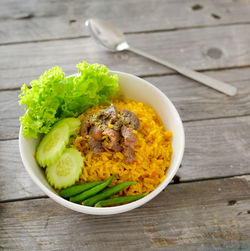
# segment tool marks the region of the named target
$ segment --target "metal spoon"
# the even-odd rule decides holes
[[[122,32],[111,24],[100,19],[93,18],[89,19],[85,22],[85,25],[89,30],[94,39],[102,45],[107,48],[113,51],[121,51],[126,50],[131,51],[137,54],[150,59],[165,66],[166,66],[187,77],[197,81],[218,91],[233,97],[237,93],[237,89],[235,87],[210,77],[206,75],[184,67],[178,66],[165,60],[159,59],[147,53],[131,47],[127,42]]]

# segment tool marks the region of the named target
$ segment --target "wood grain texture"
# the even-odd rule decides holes
[[[203,72],[206,74],[217,79],[222,79],[226,82],[238,88],[238,92],[237,95],[233,97],[229,97],[203,85],[179,75],[174,75],[144,78],[164,92],[176,107],[183,121],[218,118],[234,116],[250,115],[250,67],[246,68],[236,69],[215,71]]]
[[[250,116],[246,117],[240,117],[227,119],[209,120],[200,121],[185,123],[184,126],[186,138],[186,145],[182,167],[179,169],[178,174],[180,176],[180,180],[206,179],[207,177],[211,178],[235,175],[239,174],[250,173],[250,133]]]
[[[172,100],[180,114],[183,121],[198,120],[203,119],[234,116],[250,115],[250,68],[243,68],[241,69],[225,70],[221,71],[207,72],[205,73],[219,79],[223,79],[238,88],[238,94],[234,97],[229,97],[181,76],[177,75],[173,75],[149,78],[144,78],[159,88]],[[0,107],[0,116],[1,120],[0,127],[0,139],[10,139],[17,138],[20,124],[18,118],[24,113],[23,108],[18,105],[18,96],[21,92],[19,90],[9,91],[0,91],[0,99],[2,104]]]
[[[184,123],[184,127],[186,134],[186,146],[182,166],[177,173],[181,181],[188,181],[200,179],[204,179],[237,175],[242,174],[249,174],[250,158],[250,133],[250,116],[244,117],[224,119],[208,120]],[[9,141],[0,141],[0,200],[12,200],[20,198],[39,196],[44,195],[31,180],[28,174],[24,168],[18,152],[18,140],[11,140]]]
[[[75,39],[37,43],[20,44],[5,46],[0,46],[0,89],[7,89],[20,87],[24,82],[29,83],[31,80],[36,79],[46,70],[56,65],[62,67],[66,74],[76,73],[75,65],[84,60],[93,63],[98,62],[107,65],[110,69],[131,73],[139,75],[165,74],[174,73],[166,67],[129,52],[125,52],[115,53],[107,51],[95,44],[92,38]],[[130,43],[140,49],[149,52],[153,55],[193,69],[200,70],[223,69],[227,67],[241,67],[250,65],[250,52],[249,48],[250,40],[250,25],[238,25],[222,27],[213,27],[201,29],[193,29],[154,33],[138,34],[131,34],[127,36]]]
[[[106,0],[83,1],[79,0],[53,0],[35,1],[1,0],[0,5],[0,152],[0,249],[7,250],[163,250],[197,250],[202,251],[215,250],[250,250],[250,84],[250,14],[250,3],[246,0],[195,1],[191,0],[128,0],[124,1]],[[92,63],[98,62],[107,65],[110,69],[132,73],[143,77],[162,90],[175,104],[184,122],[186,137],[186,147],[183,161],[175,179],[177,184],[171,184],[153,200],[140,208],[120,215],[108,216],[93,216],[76,213],[57,204],[46,196],[32,181],[22,164],[18,147],[19,116],[24,112],[17,104],[20,85],[37,78],[48,68],[58,65],[68,74],[75,73],[75,65],[82,60]],[[205,71],[209,75],[236,86],[240,92],[234,97],[228,97],[174,73],[169,69],[129,52],[115,53],[109,52],[96,45],[83,28],[83,21],[90,17],[99,17],[115,24],[124,31],[130,44],[153,55],[193,69]]]
[[[18,142],[17,140],[10,140],[8,141],[0,141],[0,200],[10,200],[20,198],[39,196],[43,196],[44,194],[39,188],[31,179],[26,171],[23,166],[19,151]]]
[[[172,1],[158,0],[140,0],[136,1],[130,0],[123,1],[107,0],[83,1],[79,0],[69,1],[65,0],[61,1],[48,0],[44,1],[35,1],[29,0],[25,1],[11,0],[1,0],[0,17],[1,22],[0,31],[0,43],[8,43],[28,41],[35,41],[52,39],[71,38],[87,35],[87,31],[83,27],[83,21],[90,17],[98,17],[106,20],[116,25],[125,32],[136,32],[174,29],[192,27],[202,27],[212,25],[243,23],[250,21],[249,13],[250,7],[246,0],[234,1],[222,0],[215,5],[212,1],[205,0],[198,4],[194,1],[170,0]]]
[[[219,250],[250,250],[250,176],[236,178],[171,185],[154,199],[142,207],[120,215],[106,216],[94,216],[77,213],[65,208],[49,199],[42,199],[4,203],[0,203],[0,214],[1,218],[0,233],[1,247],[5,249],[40,250],[125,250]]]
[[[19,126],[20,128],[19,116],[23,114],[24,112],[24,107],[20,107],[18,103],[18,95],[22,92],[18,91],[2,91],[4,92],[0,92],[0,105],[1,103],[0,110],[0,139],[6,139],[17,138],[18,136]]]

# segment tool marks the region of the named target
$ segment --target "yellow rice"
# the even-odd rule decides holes
[[[171,156],[172,152],[171,143],[172,132],[165,129],[160,119],[156,113],[151,107],[140,102],[136,102],[132,100],[123,99],[113,101],[114,106],[119,110],[126,109],[135,113],[139,119],[140,123],[140,128],[137,134],[137,142],[135,150],[136,160],[132,163],[126,163],[125,158],[122,152],[103,152],[94,157],[92,153],[88,148],[87,141],[80,143],[76,139],[73,143],[78,150],[80,150],[85,158],[85,165],[79,182],[87,182],[101,180],[107,180],[112,174],[116,174],[111,185],[113,185],[127,181],[135,181],[139,183],[131,186],[123,191],[118,195],[131,195],[143,193],[149,193],[155,189],[165,178],[166,172],[170,164]],[[89,109],[79,117],[82,121],[87,114],[91,114],[108,106],[99,105]]]

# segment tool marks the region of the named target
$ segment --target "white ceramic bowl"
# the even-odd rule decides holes
[[[142,79],[130,74],[119,72],[111,72],[119,75],[119,83],[121,92],[126,98],[130,98],[136,101],[139,101],[152,106],[161,118],[166,129],[173,132],[172,144],[173,152],[171,160],[171,165],[167,171],[165,180],[151,193],[141,199],[131,203],[119,206],[103,208],[91,207],[84,206],[71,202],[60,197],[48,183],[44,174],[44,170],[38,166],[33,156],[35,152],[39,139],[24,138],[21,132],[21,127],[19,133],[19,148],[24,166],[34,182],[37,184],[44,193],[57,202],[62,205],[73,210],[83,213],[97,215],[105,215],[116,214],[128,211],[138,207],[149,201],[159,194],[170,182],[176,173],[181,163],[183,155],[185,142],[183,125],[179,115],[176,109],[169,99],[157,88],[148,82]]]

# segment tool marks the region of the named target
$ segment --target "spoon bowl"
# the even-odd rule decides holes
[[[89,30],[91,34],[98,43],[112,51],[121,51],[125,50],[129,48],[129,46],[125,38],[125,37],[121,31],[111,24],[102,20],[95,18],[91,19],[88,19],[85,23],[85,25]]]

